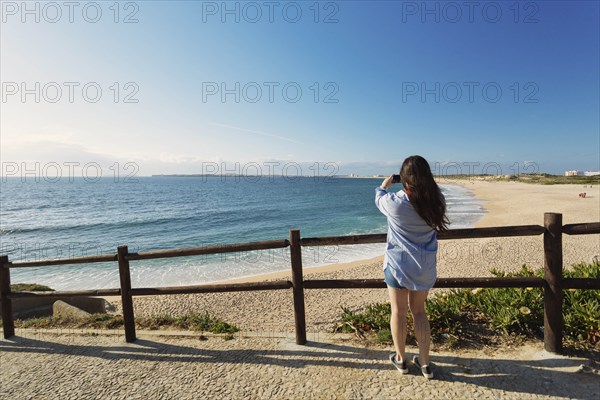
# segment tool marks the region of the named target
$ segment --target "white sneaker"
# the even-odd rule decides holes
[[[393,354],[390,354],[389,358],[391,362],[398,370],[402,375],[408,374],[409,371],[408,368],[406,361],[403,360],[401,363],[397,361],[396,357],[396,353],[391,353]]]
[[[418,356],[414,356],[413,359],[413,363],[418,367],[425,378],[429,379],[433,379],[433,373],[431,370],[430,366],[428,365],[421,366]]]

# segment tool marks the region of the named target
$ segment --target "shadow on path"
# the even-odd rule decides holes
[[[389,351],[334,343],[308,342],[306,346],[299,346],[288,340],[280,340],[278,349],[210,349],[202,347],[204,342],[199,341],[195,344],[189,341],[184,345],[168,342],[138,339],[135,343],[104,342],[100,345],[89,344],[61,343],[21,337],[14,337],[7,341],[0,341],[0,352],[7,353],[65,355],[113,360],[201,363],[260,364],[298,369],[314,366],[329,368],[347,368],[371,371],[376,374],[394,369],[388,362]],[[483,358],[455,355],[431,354],[436,379],[427,384],[441,385],[445,382],[459,382],[480,387],[485,387],[509,392],[539,394],[570,398],[574,396],[573,385],[586,385],[592,393],[600,391],[600,375],[574,373],[582,360],[546,354],[543,359],[525,360],[505,359],[499,352],[495,358]],[[396,376],[400,379],[415,379],[426,383],[411,364],[409,377]],[[222,347],[232,347],[228,344]]]

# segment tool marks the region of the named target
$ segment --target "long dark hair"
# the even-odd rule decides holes
[[[409,192],[409,198],[411,203],[417,212],[429,226],[438,231],[445,231],[449,222],[446,213],[446,206],[445,201],[440,189],[434,179],[428,162],[422,156],[414,155],[405,159],[400,170],[400,178],[403,185]]]

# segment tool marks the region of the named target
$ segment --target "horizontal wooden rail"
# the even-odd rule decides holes
[[[126,260],[137,260],[178,257],[213,254],[236,252],[262,250],[288,247],[290,242],[286,239],[281,240],[276,240],[220,245],[208,246],[192,248],[161,250],[138,253],[129,253]],[[117,261],[117,254],[109,254],[105,255],[46,260],[32,261],[23,261],[11,262],[4,264],[4,268],[17,268],[47,266],[77,264],[92,263],[113,262]]]
[[[21,268],[28,267],[49,266],[60,265],[77,264],[92,263],[113,262],[117,261],[117,254],[109,254],[105,255],[82,257],[78,257],[59,259],[33,261],[11,262],[3,266],[6,268]]]
[[[345,288],[363,289],[386,288],[386,283],[381,279],[355,279],[333,280],[315,280],[311,279],[309,280],[304,280],[303,287],[307,289],[347,289]]]
[[[591,234],[595,234],[600,233],[600,222],[596,222],[594,223],[583,223],[569,224],[563,225],[562,230],[564,234],[572,235]]]
[[[520,226],[487,227],[477,228],[454,229],[438,233],[438,240],[457,239],[466,239],[483,238],[500,237],[533,236],[544,233],[544,227],[539,225],[524,225]]]
[[[521,226],[489,227],[479,228],[454,229],[444,232],[438,233],[438,240],[501,237],[530,236],[540,235],[544,232],[544,227],[539,225],[523,225]],[[339,236],[302,238],[300,241],[302,246],[350,245],[354,244],[385,243],[387,239],[387,234],[366,234],[362,235]]]
[[[138,253],[130,253],[126,256],[126,260],[139,260],[163,258],[168,258],[201,255],[248,251],[264,250],[269,249],[284,248],[289,246],[289,242],[286,238],[281,240],[273,240],[223,245],[208,246],[167,250],[161,250]]]
[[[484,278],[438,278],[433,288],[494,288],[519,287],[523,288],[532,287],[544,287],[544,281],[542,278],[530,277],[492,277]],[[362,289],[383,288],[387,287],[385,282],[380,279],[351,279],[349,280],[304,280],[304,287],[312,289],[327,289],[358,288]]]
[[[562,281],[562,289],[600,289],[600,279],[596,278],[564,278]]]
[[[203,285],[166,287],[148,288],[132,288],[130,291],[131,295],[137,296],[144,295],[165,295],[180,294],[203,293],[235,292],[246,291],[274,290],[287,289],[292,288],[292,282],[285,280],[280,280],[278,281],[241,283],[231,284]]]
[[[300,239],[300,245],[304,247],[315,246],[340,245],[365,244],[374,243],[385,243],[387,239],[387,234],[366,234],[362,235],[338,236],[323,237],[303,238]]]
[[[96,290],[90,290],[68,291],[55,291],[33,292],[24,291],[20,292],[12,292],[7,296],[9,299],[28,298],[39,298],[41,297],[46,298],[69,297],[78,297],[101,296],[120,296],[120,289],[98,289]]]
[[[517,288],[540,287],[544,286],[545,282],[542,278],[532,277],[485,277],[481,278],[438,278],[433,288]]]

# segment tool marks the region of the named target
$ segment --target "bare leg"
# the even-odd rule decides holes
[[[429,351],[431,339],[431,334],[429,322],[425,310],[425,301],[427,298],[428,291],[410,291],[409,296],[410,306],[413,317],[415,330],[415,335],[418,343],[419,351],[419,360],[422,366],[429,365]]]
[[[391,310],[391,316],[390,323],[392,336],[398,360],[401,361],[405,360],[405,345],[407,333],[407,323],[408,299],[408,290],[402,289],[395,289],[388,286],[388,290],[390,298]]]

